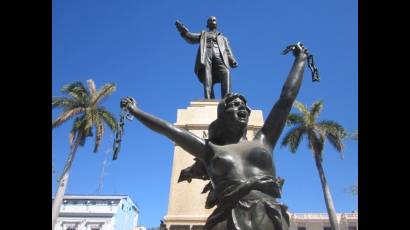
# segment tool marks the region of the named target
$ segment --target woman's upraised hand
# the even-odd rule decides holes
[[[294,56],[297,58],[306,59],[307,59],[308,55],[309,55],[308,51],[301,42],[298,42],[298,43],[291,45],[287,46],[282,52],[283,55],[285,55],[289,52],[292,51]]]
[[[131,108],[135,108],[137,107],[137,103],[135,99],[131,97],[128,96],[128,97],[123,98],[120,103],[120,105],[121,109],[125,108],[127,109]]]

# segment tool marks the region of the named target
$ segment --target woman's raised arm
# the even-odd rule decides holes
[[[174,125],[166,121],[152,115],[143,111],[133,104],[130,98],[125,98],[121,100],[121,108],[126,107],[130,114],[131,114],[146,126],[152,130],[161,134],[167,137],[173,141],[180,146],[189,153],[198,158],[205,161],[206,153],[206,143],[204,139],[200,138],[192,133],[186,130],[175,127]]]
[[[274,147],[283,129],[289,113],[292,107],[292,105],[299,91],[302,82],[305,64],[308,56],[307,51],[300,42],[295,45],[292,45],[287,47],[287,49],[282,53],[285,54],[290,51],[293,51],[295,58],[293,65],[285,83],[282,89],[281,94],[279,100],[275,103],[268,116],[261,130],[256,134],[255,138],[260,140],[272,150]]]

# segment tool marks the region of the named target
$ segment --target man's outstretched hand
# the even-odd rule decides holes
[[[177,29],[180,33],[184,33],[188,32],[188,30],[178,19],[175,23]]]

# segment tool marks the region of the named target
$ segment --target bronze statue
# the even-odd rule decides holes
[[[193,178],[208,179],[212,182],[205,187],[205,191],[210,191],[206,203],[207,209],[216,205],[215,211],[208,217],[204,230],[229,230],[246,229],[269,230],[289,230],[289,219],[286,206],[276,201],[281,195],[282,179],[276,176],[276,172],[273,160],[273,150],[282,131],[293,103],[299,91],[303,78],[304,69],[308,55],[307,50],[299,43],[288,47],[287,52],[292,51],[295,59],[279,98],[270,112],[263,126],[256,134],[252,140],[246,140],[246,132],[248,121],[251,111],[248,107],[246,99],[241,94],[227,93],[218,106],[218,117],[209,127],[209,139],[203,139],[188,131],[177,127],[170,123],[143,111],[129,97],[121,100],[121,107],[125,109],[147,127],[169,138],[186,151],[196,157],[196,163],[181,174],[183,180],[189,180]]]
[[[216,17],[212,16],[207,21],[208,31],[203,31],[200,33],[192,33],[188,31],[187,27],[178,21],[175,24],[182,37],[189,43],[193,44],[200,43],[196,59],[194,71],[200,81],[204,86],[204,91],[205,99],[215,99],[213,85],[217,83],[221,83],[221,99],[226,95],[224,94],[231,92],[230,72],[229,67],[236,68],[238,65],[232,53],[228,40],[221,32],[217,31],[217,21]]]

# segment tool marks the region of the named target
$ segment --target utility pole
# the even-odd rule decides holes
[[[105,174],[105,169],[107,165],[107,161],[109,156],[110,156],[111,150],[112,149],[108,148],[105,153],[104,161],[103,161],[101,174],[100,175],[99,186],[98,184],[97,194],[100,194],[103,187],[103,183]]]

